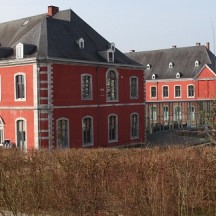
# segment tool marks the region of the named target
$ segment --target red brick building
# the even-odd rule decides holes
[[[110,43],[93,29],[71,10],[59,11],[58,7],[48,6],[48,13],[0,24],[0,143],[7,139],[23,149],[47,147],[52,148],[87,147],[109,147],[126,145],[134,143],[142,143],[145,137],[144,118],[144,78],[143,67],[126,56],[117,49],[114,43]]]
[[[132,52],[127,54],[128,57],[142,64],[146,67],[145,73],[146,83],[146,126],[149,133],[166,130],[185,127],[195,127],[205,125],[207,121],[211,121],[214,114],[211,108],[211,103],[216,97],[216,84],[215,61],[215,57],[209,48],[209,43],[204,46],[197,42],[196,46],[179,48],[174,45],[171,49],[167,49],[139,52]]]

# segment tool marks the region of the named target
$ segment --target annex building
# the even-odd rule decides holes
[[[145,66],[146,110],[146,126],[148,133],[154,133],[160,131],[186,127],[196,127],[205,125],[207,121],[211,121],[215,114],[211,106],[212,102],[216,99],[216,84],[215,61],[215,55],[209,50],[209,43],[202,45],[198,42],[195,46],[187,47],[178,47],[174,46],[169,49],[165,49],[149,51],[133,52],[127,53],[127,56]]]
[[[109,147],[126,145],[143,142],[145,138],[144,101],[144,75],[143,66],[130,59],[116,48],[114,43],[109,42],[71,10],[59,11],[59,7],[49,6],[47,13],[0,24],[0,143],[7,139],[15,143],[18,148],[24,149],[41,148],[102,147]]]

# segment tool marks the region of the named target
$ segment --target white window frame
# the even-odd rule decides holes
[[[151,69],[152,65],[151,67],[151,64],[147,64],[146,68],[147,70]]]
[[[178,71],[176,74],[176,78],[178,79],[182,76],[181,75]]]
[[[23,58],[24,56],[24,45],[22,43],[18,43],[16,46],[16,58],[19,59]]]
[[[69,123],[69,119],[64,117],[60,117],[62,118],[58,118],[56,121],[56,147],[59,149],[65,149],[70,148],[70,130],[69,125],[70,127]],[[59,146],[58,141],[58,123],[61,121],[63,120],[67,122],[66,125],[67,123],[67,139],[68,143],[67,146],[61,147],[63,146]]]
[[[182,85],[175,85],[174,88],[174,98],[181,98],[182,93],[181,86]],[[180,87],[180,96],[176,96],[176,87]]]
[[[114,62],[114,51],[112,49],[108,49],[110,50],[107,50],[107,61],[110,62]],[[110,56],[111,54],[111,58]]]
[[[83,38],[79,38],[77,41],[77,43],[80,49],[84,49],[85,47],[85,42]]]
[[[86,117],[85,115],[82,119],[82,143],[83,147],[87,147],[95,145],[94,144],[94,130],[93,117],[88,115]],[[91,142],[85,143],[84,142],[84,126],[83,128],[84,124],[84,120],[87,118],[90,118],[91,120],[91,126],[90,130]]]
[[[131,112],[130,119],[130,135],[131,139],[138,139],[139,137],[139,114],[135,112],[133,112],[132,114]],[[132,120],[133,115],[136,115],[137,117],[137,127],[136,128],[137,132],[137,136],[133,136],[132,132],[132,128],[133,124],[132,125],[133,121],[133,118]]]
[[[138,99],[139,95],[138,89],[139,91],[139,86],[137,85],[139,85],[138,81],[138,77],[136,76],[131,76],[130,79],[130,99]],[[132,86],[132,79],[136,79],[136,87],[135,92],[136,90],[136,95],[134,96],[132,96],[132,92],[133,94],[132,89],[133,91]]]
[[[24,127],[25,137],[24,144],[24,148],[22,148],[22,150],[27,151],[28,148],[27,143],[28,143],[27,140],[27,131],[28,133],[27,127],[28,129],[27,124],[27,120],[25,118],[21,117],[17,118],[15,120],[15,134],[16,146],[16,148],[18,143],[17,136],[18,138],[17,129],[18,131],[17,125],[18,121],[22,121],[24,122],[24,126],[25,128]]]
[[[169,98],[169,86],[167,85],[163,85],[162,88],[162,98]],[[168,96],[164,96],[164,87],[167,87],[167,92]]]
[[[113,114],[109,114],[108,117],[108,143],[118,142],[118,116],[117,115],[112,113]],[[110,123],[109,125],[110,121],[109,123],[110,117],[114,116],[116,120],[115,125],[116,130],[115,131],[115,139],[110,139],[110,133],[109,135],[110,129]]]
[[[156,74],[152,74],[152,79],[155,80],[156,78]]]
[[[1,139],[0,138],[0,143],[1,145],[4,141],[5,140],[4,135],[4,122],[2,118],[0,116],[0,129],[2,132],[0,137]]]
[[[174,107],[174,111],[173,120],[176,121],[181,121],[182,119],[182,107],[178,105],[175,105]],[[179,107],[179,111],[178,109]]]
[[[153,98],[157,98],[157,86],[151,86],[150,89],[150,97]],[[155,96],[152,96],[152,88],[155,88]]]
[[[22,72],[17,72],[19,73],[14,74],[14,100],[17,101],[26,101],[26,74]],[[22,98],[17,98],[17,91],[15,90],[17,90],[16,86],[17,88],[16,77],[18,76],[23,76],[24,91],[24,97]]]
[[[195,98],[195,86],[192,84],[188,84],[187,87],[187,97],[190,98]],[[189,96],[189,87],[192,86],[193,86],[193,96]]]
[[[106,101],[109,102],[118,102],[119,96],[119,86],[118,71],[115,69],[108,69],[106,73]],[[116,97],[114,98],[113,98],[110,96],[108,96],[108,76],[111,71],[113,71],[114,72],[116,77],[115,84],[115,93]],[[111,82],[110,85],[110,91],[112,90],[111,86]]]
[[[174,63],[172,62],[169,63],[169,68],[173,68],[174,67]]]
[[[201,64],[200,63],[197,59],[195,62],[195,67],[197,67]]]
[[[81,77],[81,99],[84,100],[92,100],[93,96],[92,98],[92,75],[90,74],[84,73],[86,74],[82,74]],[[84,97],[83,94],[83,77],[85,77],[86,76],[90,77],[89,92],[90,92],[89,97]]]
[[[150,119],[154,122],[158,121],[157,120],[157,111],[158,111],[156,106],[152,105],[154,106],[150,106],[149,112],[151,113],[149,113]]]

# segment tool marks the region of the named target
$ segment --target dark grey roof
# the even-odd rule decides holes
[[[146,80],[152,80],[152,74],[156,75],[157,79],[175,79],[177,73],[180,73],[182,78],[191,78],[198,74],[206,63],[214,72],[215,70],[215,57],[213,53],[203,45],[198,45],[200,46],[195,46],[179,48],[175,48],[156,50],[150,51],[134,52],[126,53],[127,56],[143,65],[147,67],[148,63],[151,66],[150,69],[145,68],[145,76]],[[169,68],[169,62],[174,64],[173,68]],[[199,61],[199,66],[195,66],[195,61]]]
[[[0,24],[0,43],[2,47],[13,48],[14,51],[17,43],[29,44],[26,47],[34,49],[35,50],[27,54],[30,57],[45,58],[50,57],[70,59],[100,62],[108,62],[98,54],[98,51],[107,50],[110,43],[99,34],[90,26],[71,10],[64,10],[57,13],[52,17],[43,14],[25,18]],[[115,63],[139,66],[139,64],[128,57],[117,49],[115,49],[114,60]],[[85,49],[80,49],[76,42],[79,38],[83,38],[85,42]],[[11,52],[9,56],[3,53],[7,58],[15,58],[15,52]]]

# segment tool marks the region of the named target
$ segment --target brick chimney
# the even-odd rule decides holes
[[[58,11],[59,13],[59,7],[54,6],[50,5],[52,6],[48,6],[48,16],[52,16],[50,17],[54,16]]]
[[[206,42],[206,47],[209,51],[210,47],[210,43],[208,42]]]

